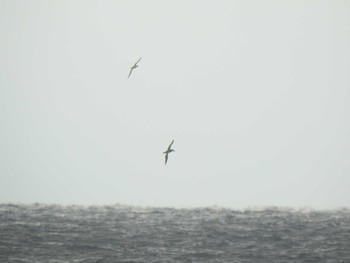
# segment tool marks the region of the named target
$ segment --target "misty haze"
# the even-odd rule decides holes
[[[191,1],[91,1],[39,1],[1,0],[0,6],[0,262],[6,262],[242,262],[350,262],[350,103],[350,2],[337,0],[301,1],[250,0]]]

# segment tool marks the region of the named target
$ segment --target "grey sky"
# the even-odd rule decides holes
[[[37,202],[71,204],[107,204],[118,203],[159,206],[199,206],[216,205],[236,208],[268,205],[325,208],[350,207],[350,15],[350,1],[272,1],[0,1],[0,202]],[[163,153],[173,138],[175,152],[170,155],[165,167]],[[128,80],[129,68],[140,58],[141,62]]]

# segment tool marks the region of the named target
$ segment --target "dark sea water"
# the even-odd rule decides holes
[[[346,209],[333,211],[296,210],[273,208],[261,210],[233,210],[217,208],[184,209],[162,208],[143,208],[118,205],[112,206],[92,206],[88,207],[76,206],[41,205],[24,205],[2,204],[0,208],[0,262],[45,262],[52,263],[75,262],[87,263],[94,262],[202,262],[264,262],[268,263],[279,262],[350,263],[350,210]]]

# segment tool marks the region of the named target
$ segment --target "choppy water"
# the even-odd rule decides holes
[[[157,208],[142,208],[117,205],[113,206],[92,206],[88,207],[47,205],[20,205],[2,204],[0,208],[0,262],[82,262],[86,263],[119,262],[246,262],[311,262],[320,263],[325,262],[350,263],[350,210],[324,211],[300,211],[274,208],[261,210],[234,210],[215,208],[189,209]]]

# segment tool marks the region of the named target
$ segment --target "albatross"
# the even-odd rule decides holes
[[[138,63],[141,59],[141,56],[138,61],[131,67],[128,77],[129,78],[133,70],[139,66],[137,65]]]
[[[165,155],[165,165],[167,162],[168,158],[168,154],[176,150],[171,149],[171,147],[174,142],[174,140],[172,140],[171,144],[170,144],[165,152],[163,152]]]

